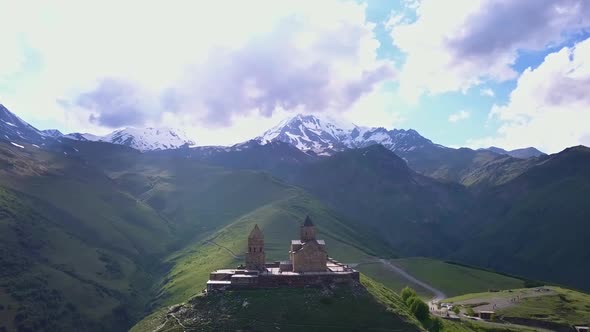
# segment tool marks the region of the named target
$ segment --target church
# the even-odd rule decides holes
[[[231,288],[260,288],[310,286],[328,283],[344,283],[359,282],[359,272],[343,264],[328,256],[325,241],[317,239],[315,225],[308,215],[300,226],[300,238],[291,241],[288,253],[289,260],[285,261],[266,262],[266,258],[263,233],[259,226],[255,225],[248,236],[248,242],[245,257],[245,265],[241,265],[236,269],[223,269],[212,272],[207,283],[207,291],[220,290]]]
[[[301,228],[300,235],[300,239],[292,240],[289,252],[289,261],[280,262],[279,267],[279,272],[295,272],[299,273],[312,272],[324,272],[328,271],[327,267],[328,257],[325,246],[325,240],[316,240],[316,230],[311,218],[307,216]],[[246,254],[246,269],[264,271],[267,269],[264,250],[264,235],[256,224],[248,237],[248,250]]]

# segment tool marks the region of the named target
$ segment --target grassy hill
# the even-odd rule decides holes
[[[364,277],[360,286],[352,287],[343,286],[328,288],[253,290],[231,291],[205,296],[199,295],[190,299],[187,303],[158,311],[138,323],[131,331],[136,332],[159,330],[168,332],[188,330],[211,331],[240,330],[273,331],[420,331],[419,324],[408,312],[399,296],[381,285]]]
[[[149,297],[149,286],[152,282],[153,259],[165,251],[172,238],[168,225],[150,206],[137,201],[130,195],[122,191],[108,178],[98,170],[61,154],[46,152],[29,145],[24,149],[0,144],[0,281],[0,328],[41,331],[76,329],[85,330],[109,329],[118,330],[136,317]]]
[[[245,246],[246,236],[254,223],[259,223],[267,234],[269,259],[286,258],[289,240],[298,236],[298,224],[308,214],[314,218],[332,256],[345,261],[361,260],[370,255],[392,255],[387,246],[358,229],[352,229],[349,223],[299,189],[291,187],[262,172],[232,170],[202,165],[194,161],[139,154],[131,149],[100,143],[70,142],[45,151],[26,144],[23,149],[9,145],[0,145],[0,297],[0,327],[27,330],[124,330],[145,313],[145,306],[151,303],[152,308],[173,301],[184,301],[201,290],[208,274],[212,269],[236,265],[237,261],[229,254],[228,249],[239,254]]]
[[[493,289],[501,290],[524,287],[525,281],[521,279],[484,270],[429,258],[403,258],[389,260],[395,265],[403,269],[411,275],[450,296],[454,296],[468,293],[481,292]],[[359,270],[394,290],[399,291],[406,286],[414,288],[418,293],[427,298],[433,295],[432,293],[400,275],[383,264],[379,262],[364,264],[358,267]]]
[[[256,223],[264,231],[266,252],[268,261],[288,259],[289,241],[299,236],[299,226],[307,214],[311,215],[319,232],[318,237],[325,239],[329,255],[343,262],[356,262],[370,259],[371,255],[387,254],[387,248],[378,246],[379,241],[369,241],[360,233],[341,221],[330,211],[316,201],[304,195],[298,190],[291,190],[291,196],[260,207],[236,219],[230,224],[210,235],[205,239],[170,256],[167,262],[173,266],[162,287],[158,305],[178,303],[202,291],[211,271],[221,268],[234,267],[244,262],[243,257],[247,243],[247,235]],[[232,253],[239,257],[234,257]]]
[[[537,291],[537,289],[514,289],[509,291],[499,292],[487,292],[468,294],[447,299],[444,301],[463,305],[476,306],[491,303],[498,303],[499,308],[496,310],[498,319],[513,322],[517,322],[541,326],[545,322],[561,325],[566,327],[574,325],[584,325],[590,323],[590,295],[575,291],[558,287],[549,286],[544,288],[550,291]],[[506,299],[518,297],[520,300],[504,305]],[[556,325],[554,328],[560,327]]]

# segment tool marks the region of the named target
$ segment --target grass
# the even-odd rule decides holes
[[[586,324],[590,324],[590,295],[567,289],[556,287],[548,287],[558,293],[553,295],[530,298],[525,298],[515,306],[500,310],[499,313],[505,317],[511,317],[532,319],[552,322],[565,325]]]
[[[399,293],[406,286],[413,288],[421,298],[427,299],[432,297],[432,293],[391,270],[386,267],[380,262],[376,261],[360,265],[356,268],[366,275],[369,276],[394,291]]]
[[[255,224],[259,225],[264,232],[267,261],[282,260],[288,259],[288,253],[290,240],[299,237],[299,225],[307,214],[311,215],[315,222],[318,229],[318,237],[326,240],[328,253],[333,257],[344,262],[359,261],[369,259],[375,249],[364,245],[352,236],[352,230],[333,216],[331,212],[312,199],[302,195],[298,190],[293,190],[292,196],[263,206],[238,218],[228,225],[211,235],[206,239],[215,242],[201,242],[186,248],[170,256],[167,262],[173,266],[165,279],[158,300],[154,305],[168,305],[185,301],[190,297],[202,291],[211,271],[221,268],[235,267],[243,262],[243,258],[235,259],[224,247],[239,255],[244,252],[247,244],[247,236]]]
[[[528,289],[515,289],[510,292],[487,292],[463,295],[447,299],[444,301],[454,303],[473,300],[481,300],[481,302],[488,302],[495,298],[506,298],[521,295],[521,300],[513,305],[508,307],[497,310],[497,313],[504,318],[529,319],[554,323],[564,325],[586,324],[590,323],[590,295],[572,290],[551,286],[547,287],[555,292],[547,295],[532,297],[523,297],[527,294],[530,294],[535,291]]]
[[[429,258],[401,258],[390,261],[403,269],[411,275],[441,291],[448,296],[453,296],[462,294],[486,291],[493,289],[507,289],[524,287],[524,281],[516,278],[480,269],[455,264]],[[421,297],[428,298],[433,295],[431,292],[403,277],[387,268],[381,262],[370,262],[372,263],[363,264],[358,267],[359,270],[377,280],[393,290],[399,291],[406,286],[414,288]]]
[[[538,329],[523,327],[525,326],[519,326],[504,324],[494,323],[479,321],[466,321],[464,320],[459,322],[453,321],[443,320],[443,332],[528,332],[539,331]]]
[[[524,287],[524,280],[480,269],[458,265],[434,259],[426,258],[405,258],[401,259],[393,260],[393,263],[402,268],[410,274],[421,280],[442,291],[448,296],[453,296],[462,294],[486,291],[494,289],[499,290]]]
[[[322,289],[312,288],[291,288],[232,291],[206,296],[196,296],[174,314],[183,321],[185,326],[202,331],[238,330],[275,331],[418,331],[418,323],[403,310],[399,296],[383,286],[367,278],[362,278],[362,286],[343,286]],[[167,308],[148,317],[133,328],[131,332],[150,331],[161,326],[160,331],[182,331],[176,320],[166,319]]]

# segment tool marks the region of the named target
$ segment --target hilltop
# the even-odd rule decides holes
[[[370,279],[364,278],[362,284],[356,286],[297,289],[287,288],[282,289],[229,291],[210,295],[195,296],[185,303],[166,308],[147,317],[130,330],[136,332],[157,330],[162,331],[180,331],[184,330],[213,331],[230,330],[261,331],[342,331],[422,331],[420,325],[408,312],[399,296]]]

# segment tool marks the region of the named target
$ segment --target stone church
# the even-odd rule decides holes
[[[316,240],[316,229],[311,219],[308,215],[301,227],[300,234],[300,239],[292,240],[289,253],[290,261],[280,262],[279,269],[280,272],[295,272],[299,273],[312,272],[327,272],[328,255],[325,248],[325,240]],[[261,271],[266,270],[264,247],[264,235],[256,224],[248,237],[248,251],[246,254],[246,269],[251,270],[257,270]]]
[[[291,240],[288,261],[266,262],[264,242],[264,235],[261,229],[256,224],[249,234],[247,240],[248,244],[245,256],[245,264],[235,269],[222,269],[211,272],[207,287],[207,291],[221,290],[235,288],[264,288],[287,287],[301,287],[331,283],[354,283],[359,281],[359,273],[347,265],[339,262],[328,256],[325,241],[316,239],[316,229],[311,219],[308,215],[300,227],[300,239]]]
[[[307,216],[301,228],[300,240],[292,240],[289,253],[293,272],[322,272],[326,271],[327,262],[328,256],[325,248],[325,244],[324,240],[316,240],[316,234],[315,227],[310,217]]]

